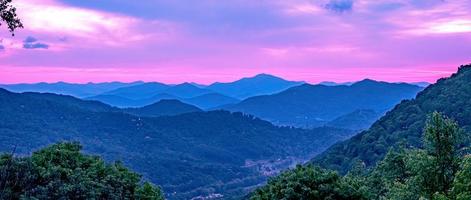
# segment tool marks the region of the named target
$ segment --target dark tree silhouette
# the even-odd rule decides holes
[[[18,17],[16,13],[16,8],[11,4],[13,0],[0,0],[0,26],[4,24],[6,24],[7,25],[9,30],[12,34],[14,37],[14,31],[19,28],[23,28],[23,25],[21,21]]]

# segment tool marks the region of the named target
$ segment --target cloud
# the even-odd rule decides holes
[[[24,43],[32,43],[38,41],[37,39],[31,36],[28,36],[24,41]]]
[[[26,49],[48,49],[49,47],[49,45],[47,44],[38,42],[38,39],[35,38],[31,36],[28,36],[23,42],[23,48]]]
[[[42,43],[25,43],[23,46],[23,48],[28,49],[48,49],[49,47],[49,45]]]
[[[139,41],[154,35],[156,33],[149,33],[143,34],[140,32],[141,28],[152,23],[150,22],[143,23],[140,19],[112,13],[99,11],[90,9],[73,7],[65,5],[57,0],[17,0],[14,5],[18,8],[18,14],[21,17],[25,27],[24,31],[30,31],[36,34],[46,35],[58,37],[66,37],[72,40],[76,39],[81,44],[88,44],[88,42],[99,42],[106,45],[121,45],[130,42]]]
[[[0,51],[5,50],[5,47],[4,46],[0,44]]]
[[[329,10],[336,12],[342,12],[351,11],[353,8],[354,3],[353,0],[330,0],[324,7]]]

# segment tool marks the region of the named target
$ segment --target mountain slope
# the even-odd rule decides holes
[[[188,98],[192,98],[203,95],[213,93],[212,91],[206,89],[200,88],[189,83],[185,83],[173,86],[167,85],[160,83],[155,82],[151,83],[146,83],[129,87],[120,88],[103,94],[90,97],[84,99],[91,100],[95,100],[115,106],[123,108],[132,107],[140,107],[149,105],[157,102],[164,99],[171,99],[182,100]]]
[[[93,97],[84,98],[84,100],[92,100],[97,101],[110,105],[122,108],[127,107],[139,107],[140,105],[140,103],[135,100],[119,96],[115,95],[111,95],[101,94],[102,95],[91,96]]]
[[[87,100],[93,100],[98,101],[114,106],[121,108],[136,108],[146,106],[157,102],[163,100],[167,100],[172,99],[177,100],[181,98],[168,94],[164,93],[160,93],[151,97],[142,99],[131,99],[119,96],[113,95],[99,95],[87,98],[84,99]]]
[[[223,108],[232,111],[238,111],[254,115],[277,124],[304,127],[313,127],[320,126],[331,120],[359,109],[370,109],[379,112],[384,112],[388,110],[403,99],[413,98],[422,88],[414,85],[380,82],[366,79],[349,86],[336,86],[314,85],[305,84],[300,86],[293,87],[277,94],[253,97],[245,100],[235,105],[231,105]]]
[[[180,84],[170,87],[163,91],[163,93],[169,94],[180,98],[191,98],[202,95],[212,93],[213,91],[207,89],[201,88],[189,83],[184,83]]]
[[[167,85],[162,83],[154,82],[148,82],[150,83],[145,83],[137,85],[126,87],[119,88],[115,90],[109,91],[102,94],[103,95],[111,95],[123,97],[129,99],[134,99],[134,100],[138,99],[149,98],[156,95],[169,88],[170,86]]]
[[[194,105],[203,109],[208,109],[213,108],[224,105],[238,103],[240,100],[230,97],[217,93],[208,93],[210,94],[205,94],[195,97],[186,99],[182,99],[183,102],[188,103]]]
[[[428,114],[434,111],[438,111],[458,121],[459,125],[469,132],[471,128],[471,87],[471,65],[461,66],[458,71],[449,78],[440,79],[436,84],[431,85],[417,95],[416,99],[403,101],[372,125],[370,129],[366,130],[346,141],[335,145],[322,154],[314,158],[313,162],[319,165],[344,172],[350,169],[353,164],[357,160],[361,160],[368,166],[373,166],[379,159],[383,158],[390,147],[396,147],[402,144],[408,147],[420,147],[422,139],[422,131]]]
[[[380,118],[382,114],[373,110],[363,109],[359,109],[345,115],[343,115],[327,123],[326,126],[341,128],[343,128],[353,130],[363,130],[369,128],[374,122]]]
[[[210,112],[196,112],[168,117],[140,117],[119,111],[109,111],[97,109],[92,106],[84,106],[79,99],[58,97],[54,98],[40,94],[29,95],[13,93],[0,89],[0,151],[10,151],[15,147],[18,154],[25,155],[41,147],[58,141],[67,140],[81,141],[87,153],[100,154],[107,160],[120,160],[163,188],[169,194],[168,199],[189,199],[200,195],[221,194],[226,197],[244,195],[248,189],[265,181],[268,176],[297,162],[302,161],[322,151],[335,142],[350,137],[352,132],[340,129],[324,128],[309,130],[276,127],[265,121],[241,114],[220,111]]]
[[[291,87],[302,84],[301,82],[288,81],[271,75],[265,74],[260,74],[253,77],[245,78],[239,80],[234,82],[226,83],[215,83],[208,86],[207,88],[216,92],[238,99],[243,99],[254,96],[271,94],[282,91]]]
[[[156,117],[159,116],[170,116],[177,115],[185,113],[197,112],[201,112],[202,110],[197,107],[180,102],[182,101],[174,100],[161,100],[156,103],[142,107],[138,108],[131,108],[125,109],[125,113],[126,112],[140,116]]]

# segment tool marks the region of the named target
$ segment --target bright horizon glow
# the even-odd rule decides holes
[[[324,81],[345,82],[362,80],[366,78],[390,82],[434,82],[455,72],[460,65],[471,63],[471,4],[465,0],[450,1],[432,0],[288,0],[259,1],[239,0],[219,1],[203,0],[189,6],[187,1],[144,0],[138,1],[130,0],[89,1],[73,0],[13,0],[26,29],[17,30],[15,37],[11,37],[4,26],[0,27],[0,84],[48,82],[64,82],[77,83],[118,81],[125,82],[141,81],[171,83],[194,82],[204,84],[216,82],[228,82],[262,73],[271,74],[289,80],[317,83]],[[24,49],[25,38],[29,38],[37,48]]]

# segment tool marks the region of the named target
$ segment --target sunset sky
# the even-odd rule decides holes
[[[4,26],[0,26],[0,83],[39,82],[54,82],[58,81],[75,82],[132,81],[158,81],[167,83],[194,82],[204,83],[232,81],[241,77],[264,73],[280,76],[290,80],[303,80],[314,83],[321,81],[352,81],[368,78],[387,81],[434,81],[455,71],[459,65],[471,63],[471,3],[466,0],[187,0],[13,0],[25,28],[17,30],[13,38]]]

